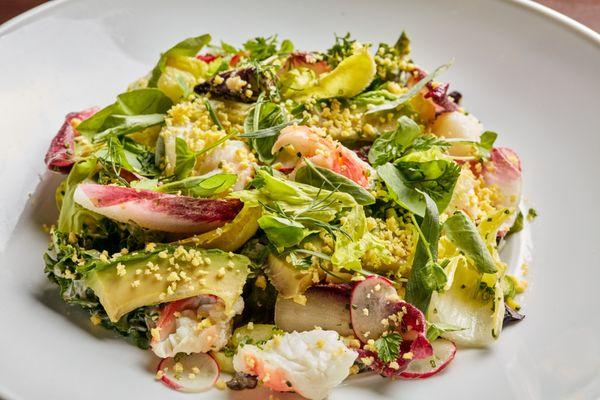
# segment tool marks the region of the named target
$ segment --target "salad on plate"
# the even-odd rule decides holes
[[[321,399],[351,375],[371,372],[393,379],[430,378],[449,366],[458,348],[489,346],[497,340],[505,323],[523,319],[517,298],[527,283],[511,274],[498,251],[534,212],[524,216],[521,210],[521,163],[516,151],[496,145],[497,135],[461,106],[461,95],[441,79],[449,63],[428,73],[411,60],[409,38],[403,33],[395,43],[373,46],[342,35],[325,51],[298,51],[290,40],[279,41],[276,36],[251,38],[240,47],[212,42],[209,34],[185,39],[164,52],[148,74],[134,82],[109,105],[68,113],[45,157],[47,168],[66,176],[55,192],[59,218],[50,230],[50,247],[44,257],[46,276],[57,285],[64,301],[88,310],[91,324],[104,326],[158,357],[156,378],[175,390],[197,392],[212,388],[242,390],[262,385],[277,392],[294,392],[309,399]]]

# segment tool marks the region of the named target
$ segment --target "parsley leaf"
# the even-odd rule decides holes
[[[243,44],[243,49],[250,53],[248,59],[255,61],[262,61],[276,54],[280,54],[284,55],[293,52],[294,48],[293,43],[289,40],[284,40],[281,44],[280,48],[278,50],[278,39],[276,35],[268,37],[257,37],[249,40]]]
[[[396,360],[400,354],[400,345],[402,341],[402,337],[397,333],[389,333],[383,335],[379,338],[374,343],[377,353],[379,359],[385,363],[389,363]]]
[[[331,48],[326,51],[326,60],[331,67],[331,68],[335,68],[343,59],[353,54],[353,50],[354,44],[356,40],[351,38],[350,33],[348,33],[344,36],[335,36],[335,43]]]

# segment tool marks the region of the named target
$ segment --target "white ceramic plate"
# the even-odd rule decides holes
[[[393,41],[404,28],[413,40],[414,58],[429,70],[453,58],[456,64],[444,77],[465,94],[464,104],[490,128],[501,133],[500,143],[517,149],[523,161],[526,193],[541,214],[534,226],[535,261],[531,267],[525,321],[504,331],[497,345],[487,350],[462,350],[446,373],[428,380],[391,382],[374,376],[354,378],[333,392],[332,399],[433,398],[456,399],[597,399],[600,394],[600,284],[599,241],[600,61],[600,36],[560,15],[528,2],[455,0],[441,2],[344,0],[260,1],[95,0],[91,1],[53,1],[0,27],[0,278],[0,398],[16,399],[197,398],[249,398],[249,392],[211,392],[193,396],[176,393],[153,381],[154,358],[99,329],[92,328],[83,313],[60,302],[56,288],[45,281],[41,256],[47,241],[40,224],[54,222],[53,191],[58,179],[44,171],[43,154],[66,113],[93,105],[104,105],[152,66],[160,52],[184,37],[209,32],[216,38],[237,44],[251,36],[276,34],[293,39],[299,48],[326,48],[335,33],[351,32],[365,41]],[[269,397],[265,392],[257,392],[256,399]]]

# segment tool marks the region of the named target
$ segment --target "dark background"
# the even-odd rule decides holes
[[[538,0],[538,2],[556,10],[584,24],[600,33],[600,0]],[[4,22],[13,17],[29,9],[46,2],[45,0],[0,0],[0,23]]]

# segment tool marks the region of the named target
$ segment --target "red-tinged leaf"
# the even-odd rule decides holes
[[[209,63],[221,57],[220,55],[215,55],[208,53],[204,55],[196,55],[196,58],[206,63]]]
[[[519,157],[512,149],[506,148],[492,148],[489,160],[484,162],[482,174],[486,184],[496,186],[502,194],[500,204],[501,206],[513,209],[517,207],[520,200],[522,183],[521,168],[521,163]]]
[[[292,68],[296,68],[303,67],[311,70],[318,75],[331,71],[330,67],[326,61],[317,59],[313,53],[309,52],[293,52],[288,58],[284,66],[284,69],[288,70]]]
[[[109,218],[125,223],[132,222],[144,228],[173,233],[200,233],[215,229],[234,219],[243,207],[243,203],[236,199],[217,200],[188,197],[117,186],[113,186],[85,183],[78,186],[75,191],[74,198],[75,202],[87,209]]]
[[[96,113],[99,109],[95,107],[78,112],[74,112],[67,114],[61,127],[51,142],[44,159],[46,166],[50,170],[67,174],[75,162],[75,147],[74,138],[80,135],[72,125],[73,119],[83,120],[87,119]]]

